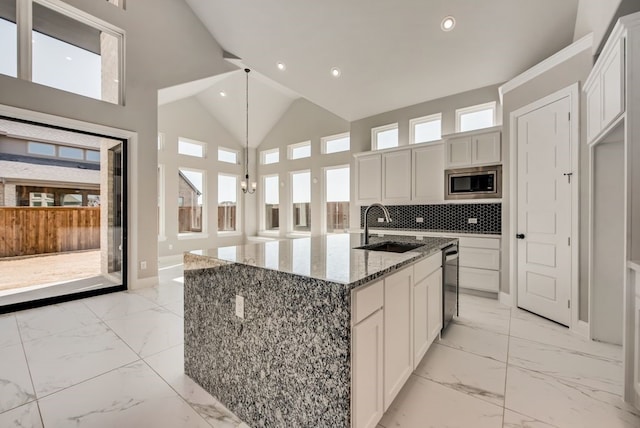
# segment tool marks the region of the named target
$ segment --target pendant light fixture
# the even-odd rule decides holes
[[[250,182],[249,178],[249,113],[249,77],[250,69],[246,68],[244,70],[246,74],[246,137],[245,160],[245,180],[241,180],[241,189],[245,194],[247,193],[251,194],[255,193],[258,184],[254,181]],[[250,190],[248,187],[250,183]]]

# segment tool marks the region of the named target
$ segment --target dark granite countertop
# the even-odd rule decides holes
[[[333,283],[343,284],[352,289],[418,260],[434,254],[452,243],[457,242],[457,238],[429,237],[418,238],[411,236],[385,234],[384,238],[374,235],[370,237],[370,244],[388,241],[418,243],[423,245],[413,250],[403,253],[394,253],[357,249],[353,249],[362,245],[362,233],[351,233],[264,242],[194,251],[185,254],[185,270],[210,268],[231,263],[256,267],[283,272]]]

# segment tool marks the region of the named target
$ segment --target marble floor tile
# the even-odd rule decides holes
[[[557,378],[569,381],[599,390],[621,395],[623,390],[623,365],[621,361],[613,360],[602,357],[573,350],[517,338],[513,337],[510,341],[509,348],[509,364],[535,371]]]
[[[440,340],[436,343],[476,354],[482,356],[492,358],[497,361],[506,362],[507,354],[508,336],[479,328],[455,323],[451,323],[445,331]]]
[[[0,348],[0,413],[19,407],[36,399],[23,349],[22,344]]]
[[[184,303],[177,301],[176,301],[163,306],[165,309],[169,310],[182,318],[184,318]]]
[[[509,409],[559,427],[603,428],[638,428],[640,424],[640,413],[624,403],[619,395],[597,390],[542,374],[513,366],[509,366],[507,372],[507,381],[505,407]]]
[[[485,428],[502,427],[503,408],[446,387],[434,382],[412,375],[380,421],[380,425],[389,428],[421,428],[436,427]]]
[[[58,304],[16,313],[16,317],[23,341],[33,340],[39,338],[44,337],[100,322],[99,318],[81,301],[73,301],[65,303]]]
[[[175,302],[184,303],[184,287],[180,284],[176,283],[172,284],[162,283],[157,286],[135,290],[134,293],[144,297],[156,304],[162,306]]]
[[[517,413],[507,409],[505,409],[503,427],[506,428],[560,428],[537,420],[534,418]]]
[[[509,335],[510,319],[510,309],[496,306],[488,306],[480,305],[463,301],[464,302],[460,302],[459,315],[454,320],[455,323],[464,325],[473,328],[484,329],[505,335]]]
[[[37,402],[32,402],[3,413],[0,413],[0,427],[7,428],[43,428],[40,414]]]
[[[453,389],[500,406],[504,405],[504,395],[506,368],[506,363],[500,362],[493,359],[480,356],[445,346],[433,344],[413,374]]]
[[[149,300],[135,293],[121,292],[117,292],[85,299],[84,302],[97,316],[103,320],[118,318],[156,307],[158,306]]]
[[[622,361],[622,348],[618,346],[592,341],[577,335],[565,327],[520,309],[514,309],[512,312],[510,335],[516,337],[574,350],[611,359]]]
[[[183,319],[171,312],[160,307],[132,314],[125,317],[105,321],[107,325],[139,355],[143,357],[149,356],[183,343]]]
[[[184,374],[184,346],[178,346],[148,357],[144,359],[156,373],[157,373],[210,424],[216,428],[226,428],[247,427],[237,417],[201,387],[190,378]]]
[[[39,398],[84,381],[140,359],[125,343],[103,324],[95,324],[89,326],[26,342],[24,346],[36,393]]]
[[[17,344],[21,343],[21,340],[18,328],[16,319],[14,315],[8,315],[0,317],[0,348]]]
[[[109,428],[119,427],[188,428],[210,428],[210,426],[155,373],[142,361],[118,369],[39,400],[44,427]]]

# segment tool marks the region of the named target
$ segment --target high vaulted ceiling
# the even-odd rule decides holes
[[[328,110],[350,121],[452,94],[507,81],[570,44],[573,37],[578,0],[260,0],[186,0],[224,49],[241,58],[242,62],[263,75]],[[456,25],[452,32],[443,32],[440,27],[442,19],[450,14],[455,17]],[[338,79],[330,75],[331,67],[339,67],[342,73]],[[286,64],[286,71],[280,71],[275,65],[280,61]]]

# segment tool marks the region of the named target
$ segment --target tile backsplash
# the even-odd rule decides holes
[[[463,204],[457,203],[456,204],[412,205],[387,206],[392,219],[392,223],[378,223],[377,219],[383,217],[381,209],[377,207],[372,208],[369,213],[369,227],[377,229],[407,229],[431,231],[462,232],[470,233],[501,234],[501,203],[480,203]],[[364,228],[364,212],[367,206],[361,206],[360,211],[360,225]],[[468,219],[476,219],[477,223],[470,223]],[[417,218],[422,218],[424,222],[417,222]]]

